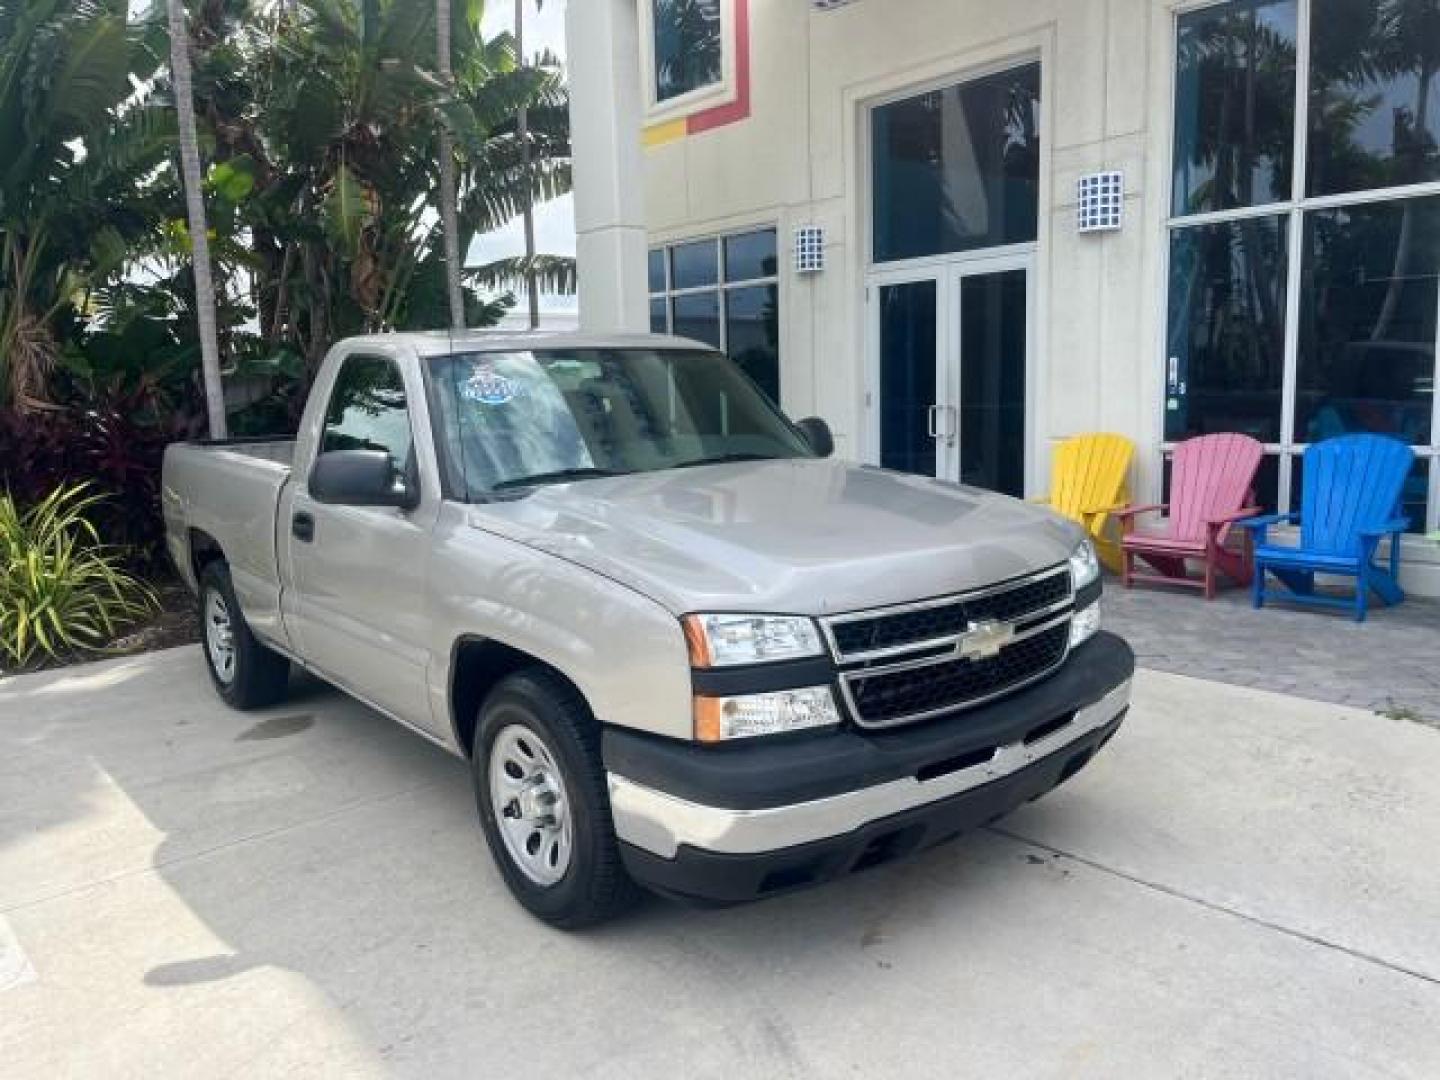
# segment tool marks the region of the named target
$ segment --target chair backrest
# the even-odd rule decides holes
[[[1090,433],[1075,436],[1061,443],[1055,450],[1052,471],[1050,500],[1052,509],[1077,520],[1082,512],[1116,504],[1122,499],[1129,467],[1134,453],[1134,444],[1122,435],[1104,433]]]
[[[1352,555],[1359,553],[1359,532],[1398,516],[1403,488],[1415,461],[1412,449],[1398,440],[1381,435],[1351,434],[1314,443],[1304,453],[1302,479],[1301,540],[1304,550],[1320,553]]]
[[[1180,444],[1174,450],[1169,504],[1170,532],[1175,539],[1192,540],[1205,539],[1207,522],[1235,513],[1245,507],[1264,451],[1262,444],[1248,436],[1232,432],[1195,437]]]

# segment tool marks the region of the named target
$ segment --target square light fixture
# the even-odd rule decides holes
[[[1120,230],[1123,222],[1124,178],[1121,171],[1106,171],[1080,177],[1077,183],[1077,226],[1080,234]]]
[[[804,274],[821,272],[824,268],[824,229],[819,226],[809,225],[796,228],[794,235],[794,260],[796,273]]]

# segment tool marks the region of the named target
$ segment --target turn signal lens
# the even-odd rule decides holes
[[[697,741],[710,743],[780,734],[840,724],[840,717],[830,687],[821,686],[734,697],[696,696],[694,700],[694,730]]]

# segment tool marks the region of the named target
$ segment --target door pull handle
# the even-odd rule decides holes
[[[315,534],[315,522],[313,516],[307,512],[297,512],[292,519],[292,534],[299,540],[306,543],[312,542]]]

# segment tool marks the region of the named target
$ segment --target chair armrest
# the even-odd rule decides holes
[[[1410,523],[1409,518],[1395,518],[1373,527],[1359,530],[1359,535],[1363,537],[1382,537],[1386,535],[1403,533],[1408,530]]]
[[[1288,514],[1275,514],[1256,517],[1249,517],[1233,522],[1237,527],[1249,529],[1264,529],[1274,525],[1285,523],[1298,523],[1300,515],[1296,513]]]
[[[1118,518],[1127,519],[1144,513],[1168,510],[1168,504],[1147,504],[1149,505],[1126,506],[1113,511]]]
[[[1260,514],[1260,507],[1247,507],[1230,514],[1217,517],[1208,520],[1207,525],[1212,528],[1242,524]]]
[[[1127,504],[1123,501],[1112,503],[1084,507],[1081,512],[1088,515],[1099,514],[1115,514],[1127,508]]]

